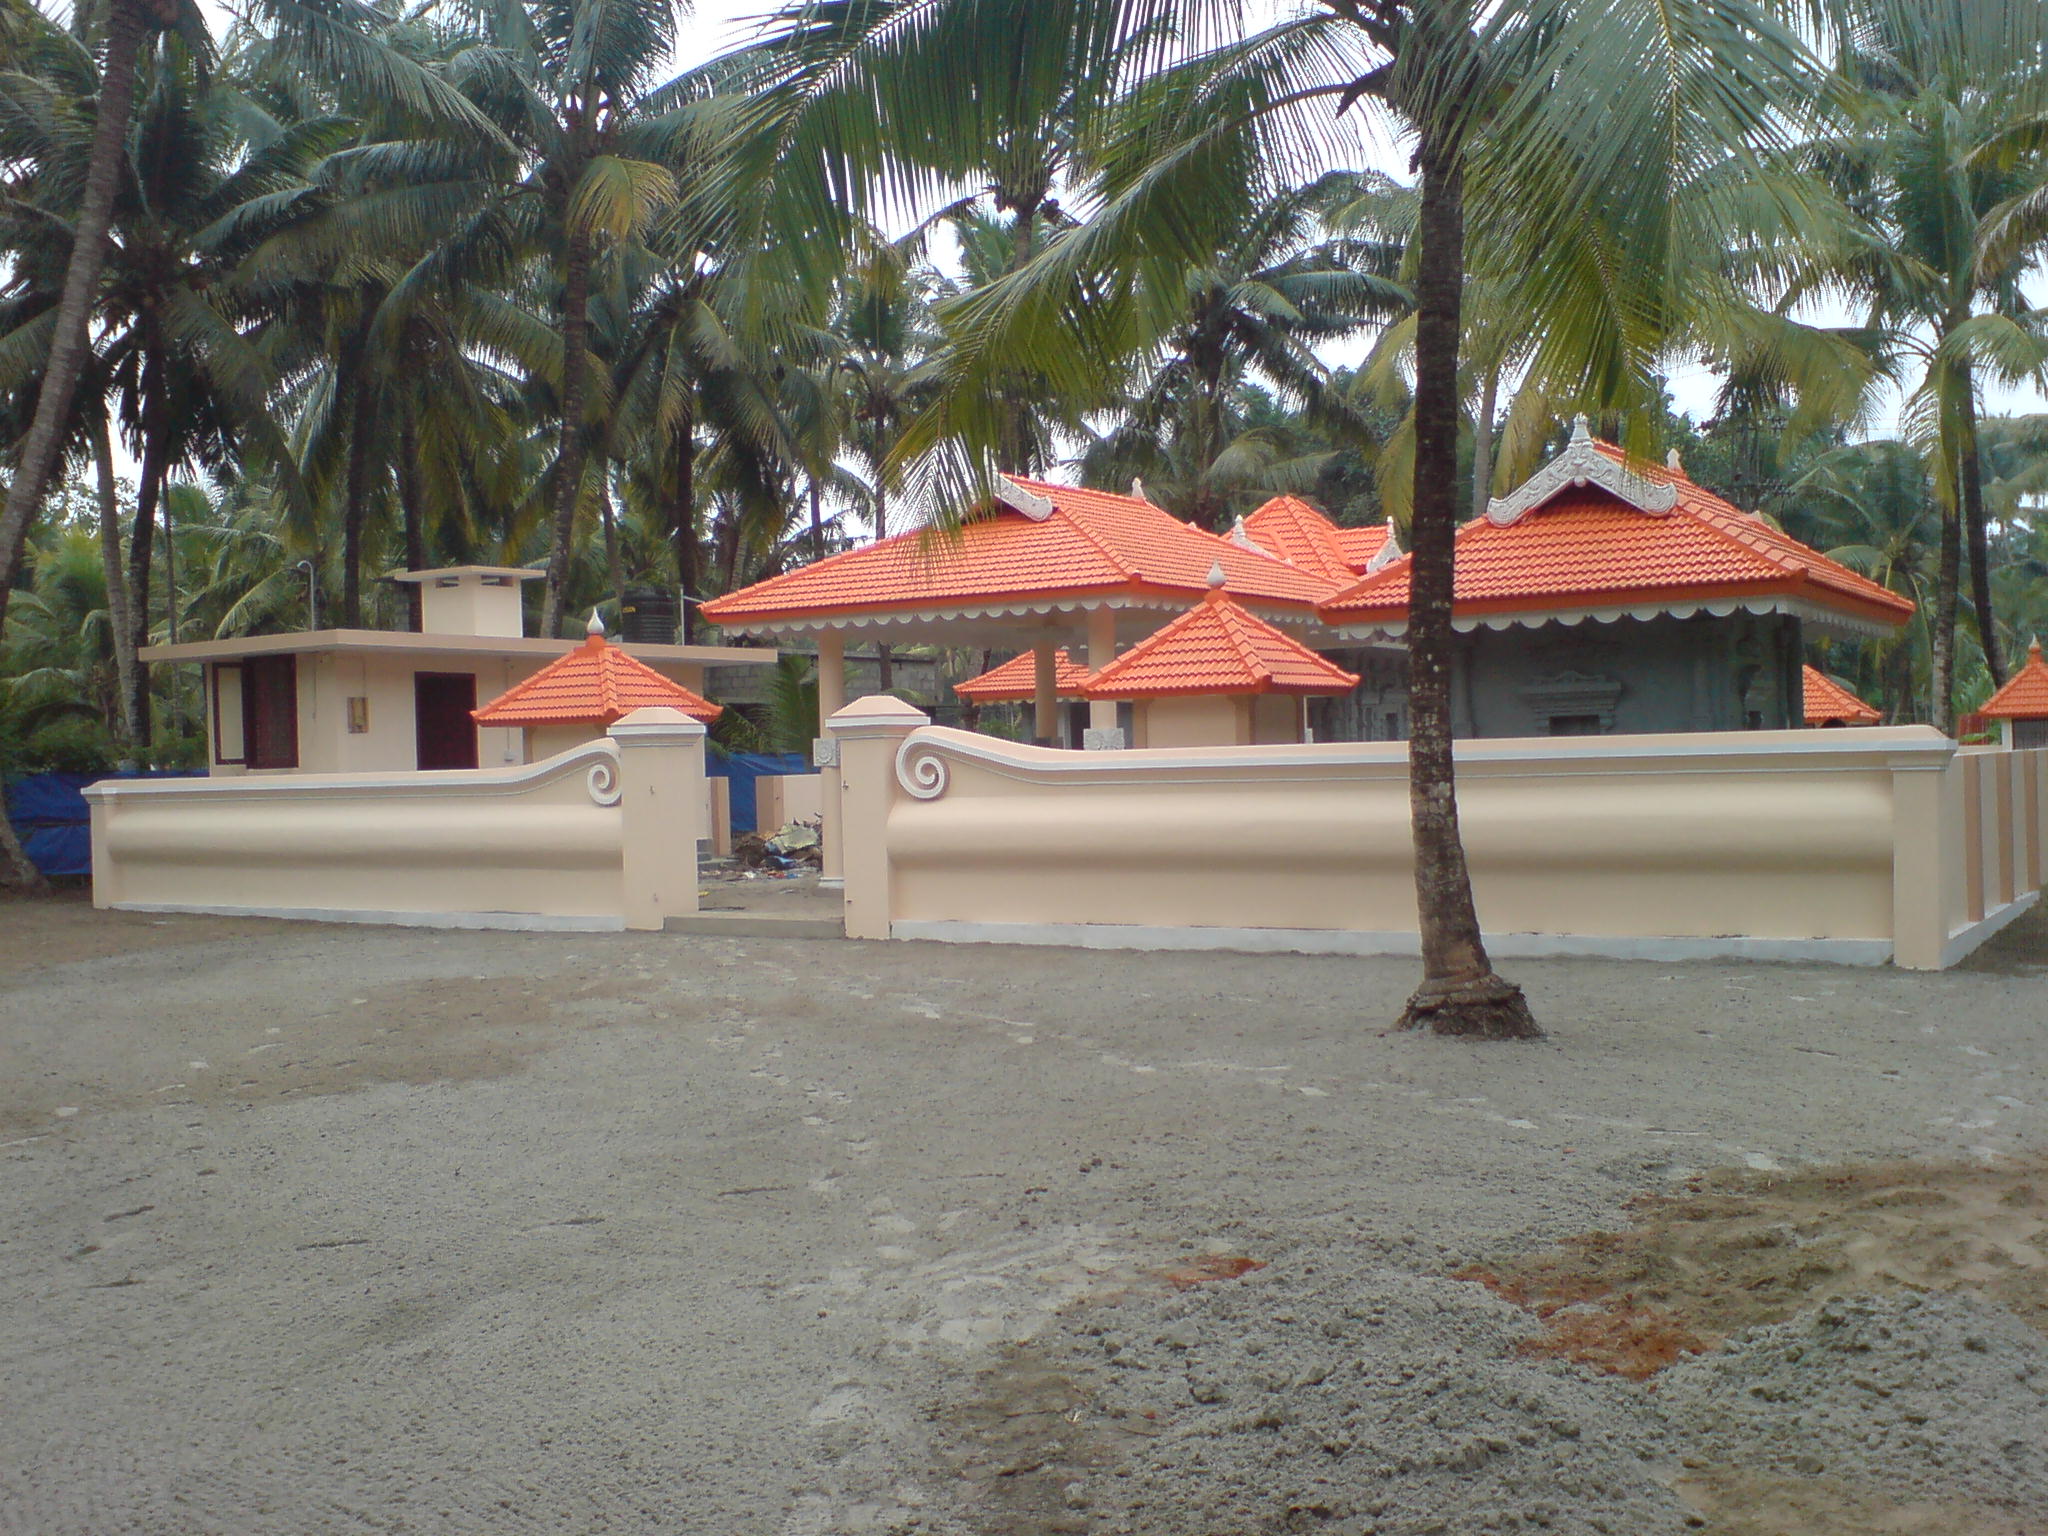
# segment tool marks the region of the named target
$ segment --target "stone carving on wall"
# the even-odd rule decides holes
[[[1519,689],[1519,696],[1532,715],[1540,732],[1547,731],[1554,717],[1597,717],[1601,733],[1613,730],[1615,709],[1624,685],[1616,678],[1564,670],[1535,680]]]

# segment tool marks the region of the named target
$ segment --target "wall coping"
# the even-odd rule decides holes
[[[703,723],[670,706],[647,706],[632,711],[607,729],[608,737],[637,745],[667,741],[685,742],[703,738],[709,733]]]
[[[847,704],[825,720],[825,730],[833,736],[842,739],[905,734],[930,726],[931,717],[911,704],[889,695],[870,695]]]
[[[103,780],[86,787],[82,793],[88,801],[111,806],[121,801],[210,797],[222,800],[291,800],[325,792],[329,797],[492,796],[516,794],[587,767],[597,790],[596,775],[615,779],[619,749],[615,742],[601,739],[578,745],[538,763],[488,769],[390,771],[370,774],[317,774],[292,771],[146,782]]]

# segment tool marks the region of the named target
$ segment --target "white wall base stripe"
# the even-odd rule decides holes
[[[520,913],[381,911],[342,909],[267,907],[168,903],[122,902],[113,904],[112,910],[155,913],[201,915],[430,928],[551,932],[622,932],[625,928],[624,917],[603,915],[565,916]]]
[[[1952,933],[1943,949],[1941,965],[1944,969],[1957,963],[2034,906],[2040,900],[2041,892],[2035,891],[2024,894],[1987,915],[1983,918]]]
[[[1184,927],[1093,924],[997,923],[899,919],[891,924],[891,937],[942,942],[1047,945],[1095,949],[1194,951],[1198,950],[1362,956],[1420,956],[1419,941],[1414,933],[1256,928]],[[1602,958],[1661,961],[1716,959],[1882,965],[1891,958],[1892,944],[1886,939],[1796,939],[1487,934],[1488,953],[1499,958]]]

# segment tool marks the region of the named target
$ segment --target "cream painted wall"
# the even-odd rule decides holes
[[[297,657],[299,764],[296,770],[258,770],[262,773],[399,771],[417,768],[414,679],[418,673],[470,673],[477,678],[477,701],[480,706],[537,672],[553,657],[422,657],[411,653],[350,650],[304,653]],[[478,767],[508,766],[535,760],[600,734],[593,728],[573,728],[571,733],[552,735],[530,754],[522,731],[482,727],[478,731]],[[216,750],[239,756],[240,700],[233,669],[221,674],[223,712],[227,719],[225,739],[217,749],[210,722],[214,668],[207,668],[210,775],[233,776],[251,772],[242,766],[218,761]],[[663,663],[654,670],[701,693],[702,665]],[[348,730],[348,698],[360,697],[368,700],[368,731],[355,734]]]
[[[1209,696],[1140,699],[1134,705],[1134,733],[1137,746],[1153,748],[1247,744],[1251,739],[1249,697]]]
[[[476,771],[261,775],[142,783],[113,781],[90,788],[96,906],[498,926],[660,927],[667,914],[696,910],[696,845],[704,834],[703,727],[670,709],[638,710],[600,739],[536,765]]]
[[[1489,933],[1605,939],[1848,941],[1918,967],[1946,965],[2040,883],[2041,845],[2048,837],[2048,752],[1983,754],[2012,768],[1965,767],[1951,743],[1923,726],[1844,732],[1790,731],[1460,743],[1459,808],[1481,918]],[[909,743],[899,779],[894,755],[906,732],[846,742],[848,783],[885,775],[891,789],[885,813],[847,822],[847,869],[886,870],[885,892],[847,890],[848,933],[874,938],[875,911],[893,924],[1084,925],[1413,934],[1415,925],[1405,745],[1345,743],[1274,749],[1213,747],[1051,756],[961,732],[925,727]]]

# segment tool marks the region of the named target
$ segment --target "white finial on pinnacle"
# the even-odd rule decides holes
[[[602,638],[606,633],[604,624],[597,608],[593,608],[586,626],[586,635]]]
[[[1667,467],[1675,472],[1683,473],[1683,466],[1679,451],[1675,446],[1667,451]]]
[[[1226,584],[1226,573],[1219,559],[1213,561],[1207,576],[1207,585],[1213,589],[1220,589]]]
[[[1591,438],[1589,417],[1582,412],[1575,416],[1570,440],[1572,444],[1591,443]]]
[[[1142,478],[1134,476],[1131,482],[1130,493],[1132,498],[1142,501],[1148,500]]]

